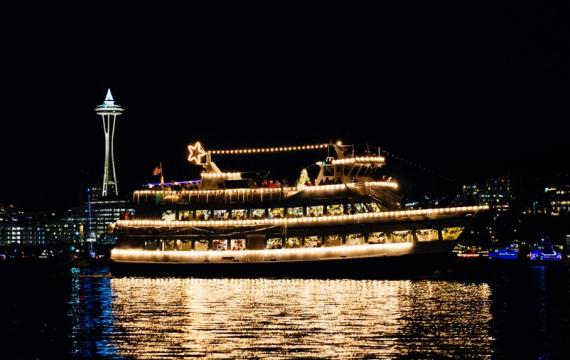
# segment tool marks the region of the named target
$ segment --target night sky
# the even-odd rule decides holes
[[[310,144],[340,139],[347,143],[376,145],[429,169],[430,173],[418,170],[402,181],[410,188],[444,177],[454,179],[453,185],[490,176],[568,173],[570,149],[565,125],[570,118],[569,8],[543,4],[500,3],[486,4],[457,2],[417,5],[403,3],[367,5],[329,2],[294,5],[268,3],[214,4],[208,7],[174,8],[155,1],[152,6],[121,8],[101,2],[97,8],[47,7],[3,8],[0,29],[2,48],[0,55],[2,123],[0,203],[14,203],[24,209],[64,208],[78,203],[83,187],[102,181],[103,153],[103,125],[92,109],[102,102],[107,88],[111,88],[116,101],[127,110],[117,123],[115,150],[119,191],[123,196],[152,178],[151,171],[162,160],[167,180],[196,179],[200,170],[186,162],[186,145],[199,139],[209,149],[256,146]],[[301,167],[325,157],[323,153],[307,153],[302,156],[249,159],[215,158],[222,170],[272,169],[296,177]]]

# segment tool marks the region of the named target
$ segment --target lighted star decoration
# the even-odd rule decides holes
[[[200,143],[201,142],[197,142],[192,145],[188,145],[189,153],[188,161],[189,161],[197,165],[201,165],[203,164],[202,159],[206,156],[206,152]]]

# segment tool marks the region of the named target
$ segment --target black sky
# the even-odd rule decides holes
[[[116,154],[119,189],[123,195],[150,179],[152,168],[162,160],[167,178],[192,179],[199,172],[185,161],[187,144],[199,139],[209,148],[316,143],[339,138],[351,143],[376,145],[458,181],[475,180],[485,176],[568,172],[568,144],[570,40],[568,6],[512,3],[475,4],[458,2],[419,5],[334,3],[328,2],[294,5],[274,2],[213,4],[206,7],[176,8],[156,2],[149,6],[132,5],[124,9],[105,1],[92,8],[61,6],[6,8],[1,12],[2,132],[0,143],[2,162],[0,202],[14,202],[24,208],[45,209],[76,204],[83,186],[101,182],[103,159],[103,126],[92,109],[103,100],[107,86],[127,112],[117,121]],[[317,153],[304,159],[286,157],[258,164],[227,159],[217,161],[222,168],[283,167],[296,174],[298,168],[319,158]],[[420,183],[426,178],[420,174],[404,181]]]

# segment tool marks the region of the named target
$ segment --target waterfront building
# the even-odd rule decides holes
[[[496,242],[506,239],[513,239],[517,237],[517,227],[515,223],[512,224],[513,208],[513,203],[516,198],[513,191],[512,179],[505,177],[497,177],[495,178],[489,178],[481,182],[462,185],[461,193],[458,197],[458,202],[462,204],[466,204],[485,205],[489,206],[492,219],[486,226],[484,230],[477,230],[473,229],[474,235],[480,236],[474,233],[477,231],[487,233],[488,237],[491,242]]]
[[[0,205],[0,246],[27,245],[42,245],[46,243],[45,230],[42,223],[39,220],[37,214],[29,214],[17,209],[12,205],[5,207]]]
[[[483,183],[466,184],[462,186],[462,191],[460,197],[464,202],[482,205],[489,205],[492,215],[496,217],[503,213],[508,212],[512,210],[512,203],[515,198],[512,187],[512,180],[507,177],[501,177],[497,178],[487,178]]]
[[[563,184],[561,185],[552,185],[545,187],[544,194],[544,212],[552,216],[559,216],[570,215],[570,184]]]
[[[81,243],[82,226],[64,217],[59,217],[55,213],[35,212],[26,212],[12,207],[0,209],[0,246],[45,246],[58,245],[66,243]]]
[[[87,198],[84,204],[73,213],[74,221],[83,225],[86,240],[106,243],[113,242],[114,238],[112,235],[112,225],[121,218],[132,215],[134,211],[131,201],[117,197],[105,196],[101,188],[93,187],[87,189]]]

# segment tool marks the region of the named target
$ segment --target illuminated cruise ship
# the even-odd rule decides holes
[[[485,206],[450,207],[409,210],[401,208],[397,182],[382,175],[385,158],[379,154],[355,155],[354,146],[337,143],[297,146],[206,151],[199,142],[189,146],[189,161],[203,169],[200,180],[168,183],[150,184],[132,194],[137,217],[117,221],[115,227],[118,240],[111,254],[113,273],[148,271],[182,272],[193,274],[227,274],[234,275],[256,273],[283,275],[315,271],[340,275],[361,269],[370,272],[381,271],[384,264],[397,264],[410,259],[414,265],[418,260],[437,261],[437,256],[449,254],[475,215],[489,208]],[[213,156],[242,156],[293,151],[325,152],[328,148],[329,156],[316,162],[319,174],[311,181],[305,169],[294,186],[260,177],[259,173],[243,172],[222,172],[212,160]]]

